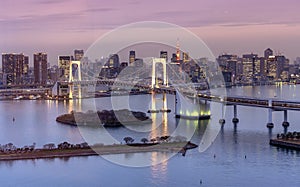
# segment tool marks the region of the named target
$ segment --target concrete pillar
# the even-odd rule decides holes
[[[274,124],[272,122],[272,110],[270,107],[268,110],[268,120],[267,127],[269,128],[273,128],[274,126]]]
[[[156,72],[155,69],[156,71],[155,67],[156,63],[153,59],[152,61],[152,83],[151,81],[152,86],[151,84],[152,89],[155,87],[156,75],[155,76]]]
[[[178,118],[180,117],[180,114],[178,112],[178,98],[176,90],[175,92],[175,117]]]
[[[219,121],[219,122],[221,125],[225,124],[224,113],[224,108],[225,106],[223,102],[221,108],[222,112],[221,110],[222,114],[221,112],[222,117]]]
[[[270,98],[268,101],[268,107],[270,107],[268,110],[268,120],[267,127],[269,128],[273,128],[274,126],[274,124],[272,122],[272,101]]]
[[[238,123],[239,121],[239,119],[237,117],[237,105],[233,105],[233,108],[234,116],[232,120],[233,123]]]
[[[160,60],[162,60],[163,68],[163,84],[166,86],[168,86],[167,73],[166,61],[163,57],[163,59]]]
[[[283,127],[287,128],[289,126],[289,122],[287,120],[287,110],[282,111],[284,112],[284,120],[282,124]]]

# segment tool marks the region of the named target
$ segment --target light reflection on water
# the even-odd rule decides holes
[[[268,145],[269,133],[265,126],[267,121],[267,110],[262,108],[238,107],[238,116],[240,121],[235,127],[231,122],[233,115],[232,107],[227,107],[225,118],[226,122],[216,139],[206,151],[200,154],[197,149],[191,150],[183,158],[179,153],[169,160],[155,166],[139,168],[122,167],[111,163],[98,156],[57,159],[49,159],[0,162],[0,178],[1,186],[124,186],[199,186],[200,178],[203,182],[203,186],[300,186],[300,181],[297,175],[300,171],[300,152],[274,148]],[[76,100],[74,100],[71,107],[69,102],[47,101],[2,101],[0,107],[0,134],[0,144],[11,142],[19,146],[35,143],[39,146],[51,142],[57,143],[64,141],[75,143],[83,141],[80,133],[77,128],[56,123],[55,119],[57,115],[69,112],[76,109]],[[185,132],[196,131],[191,141],[198,144],[204,135],[207,128],[213,125],[217,126],[218,117],[213,113],[214,119],[197,122],[185,120],[176,120],[172,113],[165,115],[159,114],[151,114],[152,119],[156,115],[156,120],[167,121],[167,125],[159,124],[151,124],[151,129],[155,129],[153,137],[159,136],[163,132],[170,134],[178,127]],[[229,92],[235,95],[252,94],[258,93],[266,97],[273,97],[276,91],[277,97],[300,100],[299,93],[299,87],[291,86],[276,87],[276,86],[254,88],[253,92],[250,87],[232,88]],[[146,136],[152,137],[152,134],[144,133],[135,133],[126,128],[108,129],[108,132],[121,142],[124,136],[133,136],[137,141]],[[133,96],[136,106],[132,103],[132,107],[145,112],[149,109],[151,101],[151,95]],[[299,130],[299,111],[289,111],[288,117],[291,131]],[[281,124],[283,120],[283,112],[275,112],[273,120],[275,126],[272,132],[273,136],[283,131]],[[155,163],[157,159],[168,157],[166,153],[143,153],[143,157],[148,157],[150,162]],[[109,98],[98,98],[96,105],[97,109],[111,108]],[[127,161],[137,162],[135,154],[122,154],[114,156]],[[168,105],[172,110],[174,100],[173,96],[168,95]],[[90,128],[85,130],[93,135],[90,136],[97,136],[96,132]],[[13,124],[12,115],[17,119]],[[81,103],[82,107],[87,103]],[[212,122],[216,117],[216,123]]]

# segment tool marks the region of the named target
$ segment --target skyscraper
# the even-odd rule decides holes
[[[166,60],[167,62],[168,60],[168,52],[166,51],[160,51],[160,58],[165,58]]]
[[[69,73],[70,69],[71,56],[59,56],[58,59],[59,73],[59,79],[63,81],[68,81],[69,79],[70,71]]]
[[[177,39],[176,50],[176,59],[179,64],[180,58],[180,50],[179,39]]]
[[[110,55],[110,56],[107,61],[101,69],[100,74],[99,72],[99,76],[105,77],[109,78],[116,77],[119,72],[120,68],[120,65],[119,58],[118,54],[114,54]]]
[[[28,72],[28,65],[29,57],[24,55],[23,53],[18,54],[14,53],[3,53],[2,56],[2,63],[3,81],[5,85],[18,85],[23,84],[25,73]]]
[[[134,62],[136,57],[135,56],[135,51],[131,50],[129,53],[129,65],[132,65]]]
[[[250,53],[252,54],[245,54],[242,56],[243,68],[243,76],[246,81],[255,81],[255,80],[260,73],[260,60],[258,59],[258,55],[256,54]]]
[[[45,53],[36,53],[33,55],[34,61],[34,73],[35,83],[38,84],[46,85],[47,79],[47,54]]]
[[[181,53],[183,54],[183,61],[184,63],[189,62],[190,58],[189,60],[189,54],[186,52]]]
[[[269,48],[264,51],[264,56],[266,60],[271,56],[273,56],[273,50],[272,50]]]
[[[233,81],[237,78],[236,77],[240,76],[241,74],[238,70],[238,59],[237,55],[227,54],[221,54],[217,59],[217,61],[222,72],[231,72],[231,74]]]
[[[81,59],[82,59],[84,55],[84,51],[82,50],[75,49],[74,51],[74,55],[75,61],[81,61]]]

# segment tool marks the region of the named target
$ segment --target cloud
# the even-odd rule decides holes
[[[113,8],[89,8],[84,11],[89,12],[107,12],[114,11],[117,9]]]
[[[47,4],[45,5],[54,4],[58,4],[69,1],[67,0],[37,0],[36,3],[41,4]]]

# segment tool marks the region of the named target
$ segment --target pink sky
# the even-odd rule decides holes
[[[139,21],[162,21],[172,23],[189,29],[206,42],[208,46],[216,56],[224,52],[241,54],[251,52],[262,54],[264,49],[269,47],[284,54],[292,60],[300,54],[299,46],[300,42],[300,15],[299,11],[300,1],[296,0],[188,0],[182,1],[172,0],[153,0],[149,1],[127,0],[80,0],[69,1],[65,0],[26,0],[22,1],[12,0],[1,1],[0,16],[0,52],[23,52],[31,57],[34,52],[43,51],[48,52],[50,63],[55,64],[58,55],[71,55],[74,48],[86,49],[98,38],[105,33],[122,25]]]

